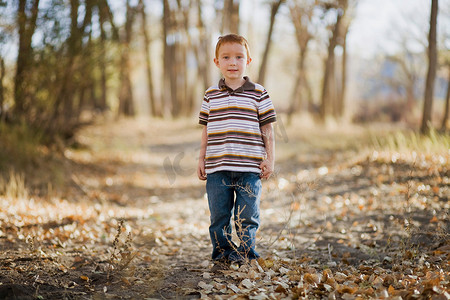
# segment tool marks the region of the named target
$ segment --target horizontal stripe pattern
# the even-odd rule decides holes
[[[205,93],[199,115],[199,123],[207,126],[208,139],[205,160],[206,173],[209,174],[217,171],[260,172],[259,166],[265,155],[265,149],[260,127],[276,121],[276,114],[271,100],[266,90],[260,85],[252,82],[245,76],[246,81],[242,87],[234,91],[226,86],[223,79],[215,86],[210,87]]]

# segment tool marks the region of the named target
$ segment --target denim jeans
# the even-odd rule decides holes
[[[254,259],[260,256],[255,250],[256,232],[260,223],[260,216],[259,209],[261,192],[262,186],[260,177],[258,173],[243,172],[219,171],[207,175],[207,180],[206,187],[208,198],[208,202],[211,215],[211,224],[209,228],[210,236],[213,248],[212,257],[213,260],[219,260],[226,259],[232,261],[239,261],[245,259]],[[235,229],[240,242],[238,247],[232,240],[232,229],[231,218],[234,210]]]

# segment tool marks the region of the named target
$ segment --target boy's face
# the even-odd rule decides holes
[[[234,81],[242,79],[244,75],[247,65],[251,62],[251,58],[247,57],[246,47],[238,43],[226,43],[221,45],[219,49],[218,57],[214,58],[214,61],[216,65],[220,70],[226,81]]]

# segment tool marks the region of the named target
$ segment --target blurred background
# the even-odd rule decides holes
[[[214,45],[220,35],[232,32],[245,36],[249,40],[253,61],[248,71],[250,78],[266,87],[279,113],[289,123],[298,118],[317,123],[334,124],[341,122],[365,123],[369,122],[398,123],[425,132],[431,128],[447,130],[450,68],[450,0],[156,0],[2,0],[0,4],[0,119],[3,124],[25,124],[46,136],[70,138],[80,126],[102,115],[115,116],[149,116],[166,119],[190,117],[194,123],[206,88],[217,82],[221,75],[213,63]]]

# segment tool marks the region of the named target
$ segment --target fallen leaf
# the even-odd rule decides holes
[[[313,283],[318,284],[320,283],[320,279],[318,275],[316,274],[312,274],[308,273],[304,275],[304,280],[309,283]]]
[[[287,292],[285,288],[280,284],[279,284],[275,290],[275,292],[279,293],[283,293],[286,294]]]
[[[244,279],[241,283],[243,286],[249,289],[254,287],[254,284],[248,279]]]
[[[235,285],[231,283],[229,285],[228,283],[228,288],[230,288],[233,292],[238,293],[240,292],[240,289]]]
[[[214,287],[213,285],[205,283],[206,282],[200,281],[198,284],[199,287],[207,291],[211,291]]]

